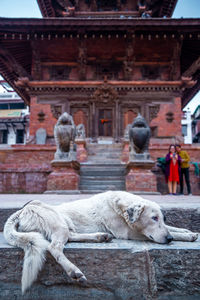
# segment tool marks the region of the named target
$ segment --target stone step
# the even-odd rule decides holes
[[[38,279],[26,294],[22,298],[21,291],[21,276],[24,253],[21,249],[12,247],[7,245],[0,233],[0,299],[13,300],[36,300],[54,300],[68,299],[73,300],[128,300],[133,299],[140,300],[145,299],[168,300],[195,300],[200,299],[200,266],[199,262],[200,250],[200,239],[194,243],[182,242],[174,242],[168,245],[159,245],[154,243],[138,241],[114,240],[109,243],[69,243],[65,246],[64,253],[68,259],[78,266],[88,279],[85,285],[73,283],[68,277],[63,270],[48,253],[43,269],[39,274]]]
[[[85,180],[94,181],[103,181],[101,180],[108,181],[123,181],[124,183],[124,176],[117,176],[109,175],[111,176],[107,175],[106,177],[103,173],[103,175],[90,176],[84,175],[81,176],[81,182]]]
[[[88,191],[86,190],[91,190],[95,191],[96,194],[96,191],[100,191],[102,192],[110,190],[114,190],[118,191],[116,190],[124,191],[125,189],[125,184],[123,183],[117,184],[106,182],[108,183],[102,184],[103,183],[95,184],[96,183],[92,184],[80,184],[79,189],[80,187],[81,192],[83,191],[81,190]]]
[[[114,180],[111,176],[111,178],[107,179],[103,177],[97,179],[96,177],[94,180],[88,179],[87,177],[81,178],[80,183],[81,185],[85,185],[87,184],[91,186],[92,185],[116,185],[114,186],[120,185],[120,186],[125,184],[125,181],[123,180],[118,179]]]
[[[125,166],[121,165],[122,164],[118,164],[112,163],[114,164],[109,163],[107,164],[100,162],[102,163],[96,164],[98,163],[92,164],[93,163],[85,165],[81,164],[80,173],[81,175],[85,173],[91,173],[92,176],[92,173],[90,172],[95,172],[94,174],[96,175],[97,173],[101,174],[102,173],[103,175],[104,171],[107,175],[116,173],[114,174],[124,175],[126,170]]]

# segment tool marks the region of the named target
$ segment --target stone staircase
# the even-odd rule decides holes
[[[125,165],[121,163],[120,157],[122,150],[122,144],[98,144],[96,143],[87,145],[88,155],[88,161],[81,164],[80,175],[80,184],[79,188],[82,193],[93,193],[102,192],[108,190],[125,190]]]

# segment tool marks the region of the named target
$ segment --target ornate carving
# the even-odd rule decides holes
[[[125,80],[131,80],[132,78],[133,71],[134,59],[134,45],[132,39],[130,38],[128,42],[128,44],[126,48],[126,56],[124,58],[123,62],[123,66],[124,76]]]
[[[33,60],[33,73],[34,79],[39,80],[41,79],[41,64],[40,53],[38,45],[37,46],[36,41],[31,41],[32,52]]]
[[[80,80],[84,80],[86,79],[87,63],[87,49],[84,41],[82,39],[80,42],[78,57],[78,64],[79,78]]]
[[[182,45],[183,41],[177,41],[174,47],[172,59],[170,63],[170,79],[172,80],[176,80],[180,78],[180,58]]]
[[[124,76],[125,80],[131,80],[133,72],[133,61],[125,60],[123,62],[123,66]]]
[[[81,139],[85,139],[86,135],[85,131],[85,127],[84,124],[79,124],[78,126],[77,124],[76,131],[76,138]]]
[[[118,94],[115,89],[110,86],[107,82],[108,81],[104,81],[104,83],[96,90],[92,96],[92,100],[94,100],[105,103],[113,102],[117,99],[118,95]]]
[[[51,111],[54,118],[58,119],[62,113],[62,105],[51,105]]]
[[[155,118],[156,118],[160,109],[160,105],[156,105],[152,106],[149,106],[149,122],[150,122]]]

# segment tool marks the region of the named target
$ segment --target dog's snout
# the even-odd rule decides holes
[[[172,236],[168,234],[166,238],[166,242],[169,243],[173,240],[173,237]]]

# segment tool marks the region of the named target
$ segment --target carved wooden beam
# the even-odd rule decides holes
[[[194,73],[195,75],[195,73],[199,68],[200,70],[200,55],[197,60],[193,62],[191,66],[184,72],[182,76],[187,77],[191,77]]]
[[[41,64],[40,53],[39,48],[36,42],[37,41],[31,41],[32,52],[33,60],[33,75],[34,79],[39,80],[41,79]]]
[[[87,60],[88,59],[87,54],[87,49],[85,40],[80,40],[79,44],[78,55],[78,61],[79,79],[81,80],[85,80],[86,76]]]
[[[183,42],[181,41],[177,41],[175,45],[173,50],[173,54],[171,62],[170,75],[170,79],[175,80],[179,79],[180,77],[180,59],[182,46]]]
[[[13,73],[17,78],[22,77],[26,77],[31,78],[30,74],[28,74],[26,70],[17,62],[13,56],[9,51],[9,50],[5,48],[1,43],[0,45],[0,59],[7,68],[9,72]]]

